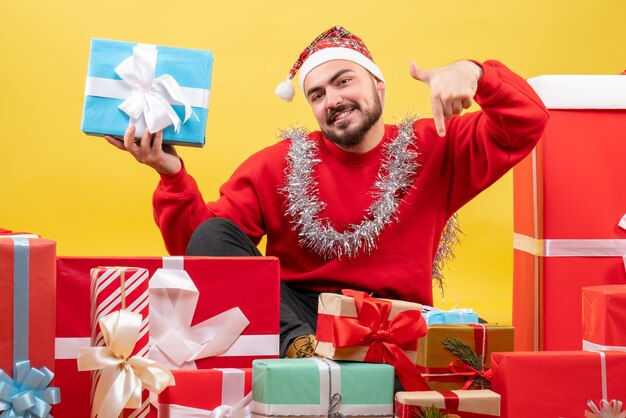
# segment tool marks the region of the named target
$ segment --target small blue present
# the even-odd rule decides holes
[[[473,310],[468,308],[460,309],[454,309],[446,311],[424,305],[422,314],[425,320],[427,325],[444,324],[461,324],[478,323],[479,321],[477,313],[473,312]]]
[[[92,39],[82,121],[82,131],[91,135],[101,136],[107,134],[121,138],[131,122],[136,126],[136,136],[141,137],[147,126],[151,133],[163,130],[164,143],[197,146],[204,146],[210,92],[213,56],[211,51],[175,48],[98,39]]]

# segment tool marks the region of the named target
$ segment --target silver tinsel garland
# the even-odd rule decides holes
[[[314,168],[319,162],[317,144],[309,138],[307,130],[297,127],[281,132],[282,139],[291,139],[291,145],[287,155],[287,166],[285,170],[285,186],[280,190],[285,194],[287,201],[287,214],[292,217],[293,230],[298,231],[300,245],[305,246],[324,258],[343,257],[353,258],[362,252],[368,254],[376,248],[378,238],[383,228],[397,218],[397,213],[401,198],[412,186],[415,170],[420,166],[416,161],[418,153],[409,146],[415,146],[413,127],[416,118],[407,117],[398,126],[398,137],[384,146],[384,157],[372,190],[374,201],[367,210],[361,223],[351,225],[343,232],[339,232],[332,227],[327,219],[320,219],[319,214],[327,205],[319,199],[318,183],[314,180]],[[458,223],[456,228],[451,228],[447,224],[439,247],[433,268],[433,276],[443,293],[443,285],[441,272],[444,262],[452,257],[454,244],[459,241],[450,234],[458,232]]]

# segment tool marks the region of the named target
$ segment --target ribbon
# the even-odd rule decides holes
[[[589,400],[587,404],[591,411],[585,411],[585,418],[626,418],[626,411],[622,411],[623,404],[621,401],[615,400],[607,401],[603,399],[600,402],[600,408],[597,407],[593,401]]]
[[[169,386],[174,384],[174,378],[169,370],[155,361],[138,356],[130,356],[138,339],[142,321],[140,314],[124,310],[120,310],[103,317],[99,322],[105,343],[103,347],[79,348],[78,353],[78,371],[101,370],[101,375],[94,394],[91,417],[108,418],[117,418],[124,408],[138,409],[141,405],[141,394],[144,387],[155,393],[159,393]]]
[[[485,370],[485,356],[488,352],[488,337],[486,325],[481,324],[467,324],[467,326],[472,327],[474,331],[474,345],[476,354],[481,358],[482,370],[481,372],[470,365],[460,360],[451,361],[448,367],[431,367],[417,366],[426,381],[457,382],[467,377],[462,389],[468,389],[479,376],[491,382],[491,370]]]
[[[585,411],[585,418],[626,418],[626,411],[622,411],[623,402],[616,400],[607,401],[608,397],[607,367],[606,364],[606,354],[602,351],[595,351],[600,357],[601,380],[602,396],[600,403],[600,407],[599,409],[591,399],[586,403],[592,411]]]
[[[441,395],[444,397],[445,409],[451,410],[458,411],[459,407],[459,404],[460,400],[458,395],[452,391],[440,391]]]
[[[597,350],[604,351],[626,351],[626,346],[614,346],[602,345],[598,344],[585,340],[583,340],[582,349],[584,351],[599,351]]]
[[[531,254],[536,256],[553,257],[626,257],[626,239],[537,239],[522,234],[514,233],[514,248]],[[624,214],[618,222],[617,226],[622,229],[626,230],[626,214]]]
[[[183,105],[185,109],[184,124],[192,114],[198,119],[176,80],[168,73],[155,78],[155,74],[158,52],[155,45],[139,44],[133,47],[133,54],[120,63],[114,70],[132,89],[131,95],[118,107],[128,115],[132,124],[136,124],[142,115],[150,132],[154,133],[173,124],[175,132],[179,131],[182,122],[169,102]]]
[[[414,363],[408,357],[401,347],[407,344],[415,344],[417,340],[427,334],[427,326],[419,310],[409,310],[401,312],[389,321],[389,316],[392,306],[391,302],[370,297],[367,293],[350,290],[342,290],[343,295],[354,297],[358,318],[350,318],[339,316],[332,316],[333,326],[332,344],[336,347],[368,346],[364,361],[377,363],[384,362],[394,366],[399,379],[406,391],[423,390],[429,390],[428,386],[422,377]]]
[[[0,369],[0,411],[2,411],[1,418],[40,418],[51,417],[50,412],[53,404],[58,404],[60,401],[60,389],[57,387],[48,387],[55,374],[45,367],[38,369],[31,368],[29,360],[16,362],[14,371],[15,379],[11,379],[5,372]]]
[[[252,398],[250,393],[234,406],[226,405],[222,405],[212,410],[208,410],[173,404],[162,406],[160,409],[159,416],[163,415],[163,418],[248,418],[251,416],[250,405]]]
[[[191,324],[199,297],[199,292],[186,271],[174,269],[158,269],[150,280],[149,289],[150,317],[150,334],[152,342],[149,357],[172,369],[196,369],[195,360],[202,358],[217,356],[227,351],[249,324],[248,320],[240,309],[236,307],[215,316],[193,326]]]
[[[13,236],[14,246],[14,276],[13,309],[13,359],[17,362],[28,360],[29,338],[29,289],[30,265],[29,240],[26,238]]]
[[[460,390],[465,390],[469,389],[476,379],[476,378],[481,377],[490,382],[491,380],[492,373],[491,369],[480,371],[476,369],[470,365],[460,360],[456,360],[450,363],[450,370],[457,376],[463,376],[467,378],[466,382],[464,384]]]

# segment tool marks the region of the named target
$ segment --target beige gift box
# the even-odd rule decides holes
[[[354,298],[350,296],[332,293],[323,293],[319,295],[317,337],[318,342],[315,352],[320,356],[336,360],[364,361],[369,346],[365,345],[346,347],[335,347],[332,342],[325,337],[329,335],[333,335],[334,327],[332,317],[358,318],[357,309]],[[381,299],[392,303],[389,315],[389,321],[403,311],[413,310],[422,311],[422,305],[415,303],[397,300]],[[409,358],[414,359],[417,354],[417,339],[413,345],[408,349],[403,350]]]

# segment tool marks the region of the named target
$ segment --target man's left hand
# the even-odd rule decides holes
[[[477,90],[478,82],[482,76],[482,67],[470,61],[458,61],[444,67],[428,70],[418,68],[413,60],[410,65],[410,73],[413,78],[428,84],[431,90],[430,96],[434,122],[439,136],[445,136],[446,130],[444,120],[461,113],[463,109],[469,108],[472,104],[473,98]]]

